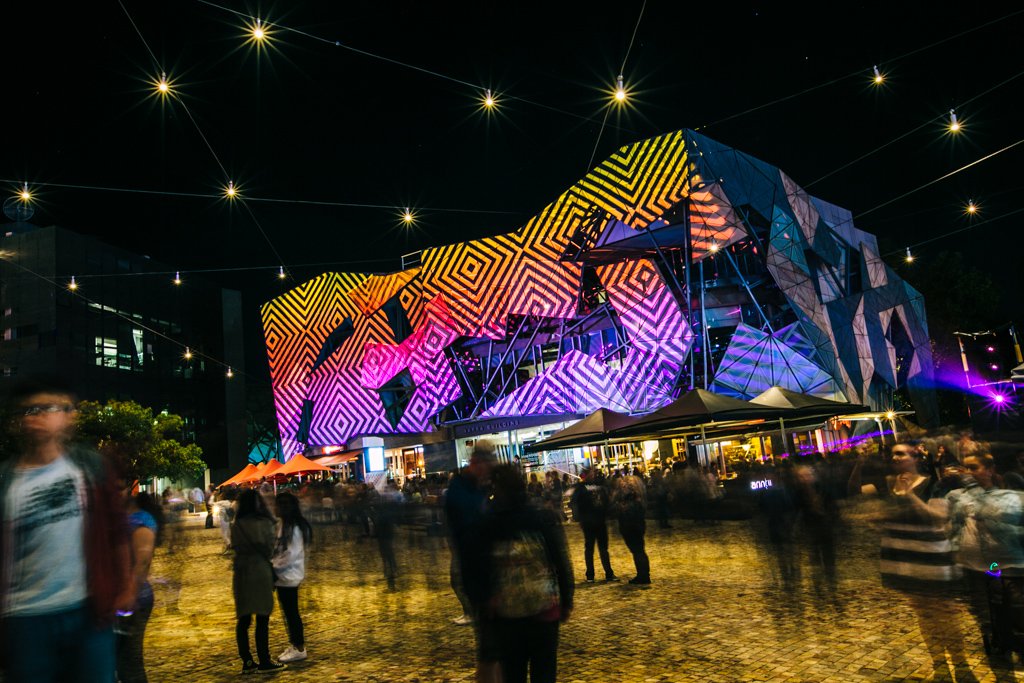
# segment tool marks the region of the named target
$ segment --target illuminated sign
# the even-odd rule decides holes
[[[750,490],[761,490],[773,487],[772,486],[772,481],[769,479],[764,479],[760,480],[755,480],[750,482]]]
[[[386,467],[385,464],[384,451],[384,447],[368,447],[366,450],[368,465],[368,471],[375,472],[385,471]]]

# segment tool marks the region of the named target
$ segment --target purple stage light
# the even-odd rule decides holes
[[[986,350],[990,353],[994,352],[995,350],[996,349],[992,346],[988,346]]]

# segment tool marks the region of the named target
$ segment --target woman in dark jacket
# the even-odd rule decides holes
[[[243,672],[279,670],[286,666],[271,659],[269,652],[269,617],[273,609],[274,579],[271,562],[276,540],[276,524],[264,501],[257,491],[251,489],[243,492],[238,499],[235,519],[231,529],[231,545],[235,552],[233,571],[233,593],[236,609],[236,636],[239,654],[243,662]],[[252,615],[256,615],[255,639],[259,665],[253,661],[249,644],[249,629]]]

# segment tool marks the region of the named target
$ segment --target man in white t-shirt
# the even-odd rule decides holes
[[[72,392],[55,380],[32,379],[20,382],[8,396],[19,442],[15,457],[0,464],[0,626],[0,666],[7,681],[65,681],[109,683],[114,677],[115,643],[112,626],[116,610],[129,610],[134,602],[126,524],[118,483],[111,467],[96,453],[68,444],[74,428],[75,400]]]

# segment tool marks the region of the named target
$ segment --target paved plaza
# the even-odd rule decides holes
[[[573,617],[561,630],[558,680],[609,683],[621,681],[858,681],[953,680],[933,677],[933,665],[907,597],[881,586],[877,569],[877,532],[868,522],[872,503],[862,502],[846,508],[837,590],[834,597],[804,560],[801,589],[789,595],[775,583],[772,561],[758,546],[751,522],[733,521],[705,525],[676,519],[672,530],[649,529],[648,542],[654,584],[648,588],[600,583],[579,585]],[[401,530],[396,541],[400,572],[396,591],[387,590],[375,540],[362,538],[356,525],[319,524],[300,598],[310,658],[272,677],[290,681],[473,681],[473,630],[449,623],[461,611],[449,585],[449,555],[443,538],[428,537],[423,530]],[[152,569],[158,602],[146,636],[147,662],[151,681],[218,681],[238,678],[241,666],[235,650],[230,556],[222,554],[219,531],[187,527],[177,548],[161,548]],[[972,673],[981,681],[1020,680],[1006,668],[989,668],[976,627],[959,604]],[[622,540],[612,532],[612,565],[623,578],[632,577],[632,564]],[[575,524],[566,527],[578,580],[583,576],[582,538]],[[288,644],[279,610],[271,619],[271,648],[275,656]]]

